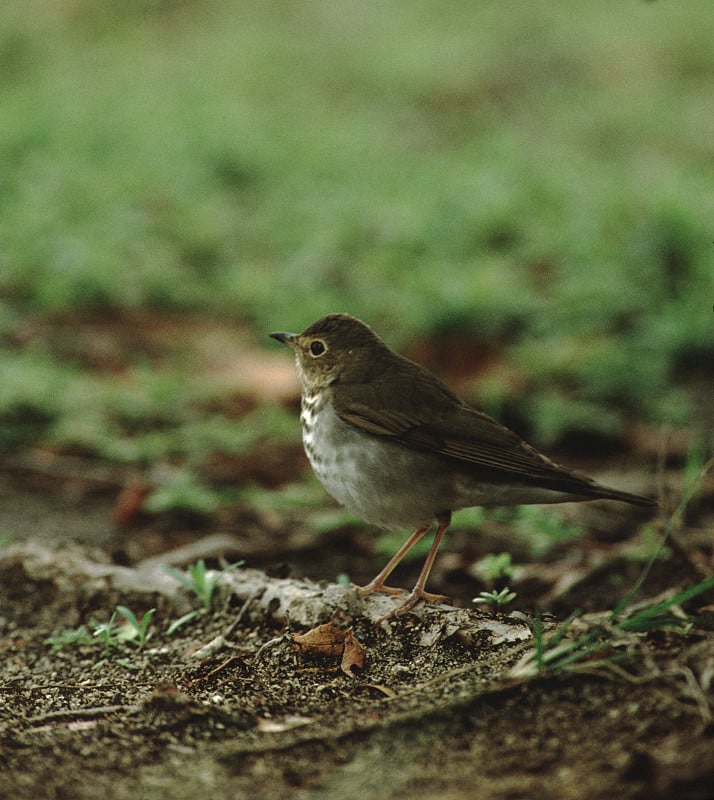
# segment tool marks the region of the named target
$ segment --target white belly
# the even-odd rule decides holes
[[[302,416],[304,448],[315,474],[326,489],[337,501],[368,522],[385,528],[400,527],[416,527],[434,520],[436,513],[448,510],[448,506],[438,506],[443,496],[434,499],[434,465],[431,457],[410,451],[398,444],[362,433],[336,415],[329,403],[316,414],[314,404],[303,404]],[[412,476],[417,484],[422,483],[421,489],[405,492],[407,476]]]

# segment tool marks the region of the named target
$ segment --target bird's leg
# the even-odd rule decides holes
[[[393,587],[389,587],[385,585],[385,581],[408,552],[428,531],[431,527],[430,523],[417,529],[402,546],[373,580],[364,586],[360,587],[355,587],[358,595],[362,596],[366,596],[376,592],[383,592],[391,594],[396,594],[403,593],[405,590]]]
[[[422,599],[430,600],[434,602],[447,602],[451,598],[426,592],[424,588],[436,557],[439,545],[450,523],[451,517],[450,512],[438,515],[439,525],[434,540],[415,585],[413,589],[405,601],[396,608],[380,619],[377,624],[386,619],[401,615],[412,609]]]

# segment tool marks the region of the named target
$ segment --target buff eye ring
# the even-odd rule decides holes
[[[327,348],[323,342],[319,340],[314,340],[310,345],[310,352],[313,357],[318,357],[325,353]]]

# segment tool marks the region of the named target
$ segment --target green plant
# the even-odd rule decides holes
[[[124,619],[126,623],[120,630],[121,640],[135,644],[142,649],[151,636],[150,627],[156,610],[155,608],[149,609],[139,621],[134,613],[128,608],[122,605],[118,605],[116,610]]]
[[[152,513],[179,512],[194,514],[201,517],[209,516],[217,510],[220,504],[220,496],[212,489],[201,485],[193,474],[188,470],[181,470],[166,483],[160,486],[151,493],[144,502],[144,509]]]
[[[632,47],[650,64],[669,63],[671,75],[706,75],[713,65],[707,39],[714,12],[679,3],[669,16],[647,14],[625,42],[611,33],[625,28],[633,10],[624,3],[605,15],[583,5],[563,27],[556,9],[536,3],[496,22],[485,6],[454,8],[447,21],[424,25],[433,9],[404,13],[386,5],[363,21],[366,46],[358,49],[320,1],[308,12],[318,24],[305,24],[299,41],[284,37],[284,20],[257,3],[223,4],[206,20],[195,3],[165,42],[152,39],[163,4],[94,29],[106,8],[79,18],[65,5],[40,23],[30,4],[14,2],[0,5],[1,103],[4,113],[0,150],[27,156],[6,159],[0,183],[0,334],[20,343],[28,311],[39,318],[92,310],[221,313],[252,321],[257,332],[279,320],[289,330],[304,324],[315,307],[344,308],[393,328],[393,342],[432,331],[470,332],[499,347],[494,373],[525,387],[519,414],[534,421],[537,445],[577,428],[615,434],[628,422],[622,408],[684,423],[692,410],[685,393],[665,380],[683,357],[706,364],[711,313],[700,298],[711,295],[709,113],[706,81],[690,81],[684,94],[677,80],[662,81],[659,69],[637,73]],[[38,381],[27,399],[34,419],[12,408],[0,438],[27,444],[58,430],[67,446],[78,436],[112,457],[136,459],[178,447],[192,415],[180,388],[123,410],[118,400],[89,424]],[[106,73],[122,85],[143,85],[129,108],[93,71],[99,29]],[[642,170],[638,154],[667,151],[670,174]],[[173,428],[165,437],[144,437],[144,424],[156,416]],[[509,104],[491,105],[495,75],[508,90]],[[115,441],[111,422],[139,433]],[[182,82],[174,81],[177,53],[181,53]],[[248,83],[233,80],[237,69],[252,76]],[[164,373],[166,364],[152,357],[152,370]],[[475,36],[489,42],[486,48],[469,47]],[[635,102],[621,103],[623,82]],[[441,61],[434,54],[447,51],[456,58]],[[48,361],[60,361],[53,341]],[[574,53],[573,35],[585,45]]]
[[[536,673],[547,670],[563,669],[589,658],[596,652],[602,649],[603,645],[600,640],[602,632],[598,629],[593,629],[574,640],[566,640],[565,637],[571,625],[578,616],[579,612],[575,611],[563,622],[559,625],[551,636],[546,637],[543,630],[542,616],[539,610],[535,614],[533,633],[534,641],[533,661]]]
[[[649,558],[641,572],[637,580],[612,611],[611,617],[614,621],[626,607],[631,605],[655,562],[662,556],[668,540],[674,530],[680,525],[689,504],[697,495],[704,480],[709,471],[714,467],[714,456],[707,460],[689,480],[678,504],[674,511],[667,520],[664,531],[658,545],[653,549]]]
[[[535,505],[525,505],[512,509],[515,516],[514,529],[528,542],[532,555],[537,558],[546,554],[558,544],[582,538],[584,531],[583,526],[569,521],[556,509]]]
[[[593,655],[615,645],[625,634],[637,634],[670,627],[685,629],[693,623],[679,606],[714,588],[714,576],[674,593],[668,597],[643,607],[634,607],[632,603],[655,561],[660,557],[665,544],[675,527],[679,525],[689,503],[696,495],[705,477],[714,466],[714,456],[704,463],[690,481],[675,511],[669,518],[658,547],[654,549],[635,583],[611,612],[604,623],[593,625],[583,634],[574,639],[566,639],[566,635],[579,613],[574,611],[548,638],[544,635],[541,613],[536,611],[533,631],[534,645],[533,650],[525,655],[512,670],[512,676],[522,676],[536,674],[543,671],[572,668],[584,663],[590,666],[613,663],[622,656],[613,654],[594,661]]]
[[[489,553],[479,560],[475,565],[475,570],[483,579],[492,583],[503,581],[508,581],[513,579],[513,567],[511,554],[507,552],[497,553]]]
[[[689,448],[685,464],[683,478],[683,482],[685,486],[692,486],[693,488],[687,499],[686,504],[687,505],[698,500],[701,489],[703,478],[711,467],[712,461],[707,459],[708,454],[711,450],[702,439],[697,441]]]
[[[118,646],[119,640],[117,630],[115,626],[117,611],[115,610],[112,614],[108,622],[103,623],[93,622],[94,627],[93,636],[100,641],[101,641],[104,647],[105,655],[109,655],[111,648]]]
[[[623,656],[612,654],[594,661],[592,657],[597,653],[617,645],[620,639],[627,634],[639,634],[666,628],[688,629],[694,622],[681,610],[681,606],[703,593],[714,589],[714,576],[674,593],[670,596],[643,607],[633,607],[632,602],[639,591],[655,561],[659,558],[667,540],[675,526],[679,524],[692,497],[696,496],[702,481],[714,465],[714,456],[703,465],[689,484],[673,514],[669,518],[658,548],[654,550],[635,583],[613,610],[609,613],[604,623],[593,625],[583,634],[573,639],[566,638],[569,629],[578,616],[578,612],[574,612],[560,625],[550,637],[544,636],[541,612],[536,612],[533,630],[533,651],[525,655],[511,671],[515,677],[551,670],[574,668],[582,663],[590,667],[596,665],[610,665]]]
[[[505,587],[499,591],[494,589],[490,592],[484,591],[480,592],[478,597],[472,599],[475,604],[485,605],[486,604],[500,607],[513,601],[517,597],[516,593],[511,591],[508,587]]]
[[[181,583],[187,589],[194,593],[201,603],[205,612],[211,610],[213,595],[218,584],[219,576],[218,571],[208,570],[204,560],[200,559],[196,564],[187,566],[187,574],[170,566],[164,566],[166,572]]]
[[[195,594],[202,604],[202,608],[187,613],[170,625],[168,631],[169,635],[173,634],[178,628],[200,615],[211,611],[214,593],[218,585],[221,574],[241,566],[245,561],[239,561],[224,567],[221,571],[208,570],[202,558],[196,564],[187,566],[187,572],[183,572],[170,566],[165,566],[164,570],[190,591]]]
[[[140,648],[144,646],[150,636],[149,629],[156,609],[152,608],[143,615],[140,622],[132,611],[125,606],[118,605],[107,623],[94,623],[93,636],[101,641],[106,655],[114,648],[130,642]],[[121,616],[124,620],[124,624],[117,624],[117,616]]]
[[[623,549],[623,553],[629,559],[637,563],[643,563],[651,566],[652,561],[668,561],[672,556],[671,548],[662,542],[662,532],[657,522],[649,522],[641,525],[636,535]]]
[[[69,646],[91,645],[95,643],[95,640],[88,630],[86,626],[82,624],[76,628],[60,632],[45,639],[43,643],[52,647],[53,651],[60,651]]]
[[[593,624],[582,634],[574,638],[566,638],[571,626],[578,618],[578,612],[573,612],[549,637],[544,634],[541,613],[536,611],[533,629],[534,647],[510,670],[513,677],[531,676],[542,672],[586,667],[609,666],[622,659],[625,655],[613,651],[619,644],[626,641],[627,634],[638,634],[671,627],[686,630],[693,622],[679,607],[697,596],[714,588],[714,576],[651,605],[621,613],[620,619],[612,622],[612,614],[607,621]],[[581,624],[587,624],[587,620],[581,619]],[[593,658],[598,654],[602,654],[601,658]]]
[[[621,611],[614,625],[617,629],[623,631],[642,632],[669,627],[685,627],[690,624],[690,620],[678,607],[714,587],[714,576],[700,582],[654,604],[628,614]]]

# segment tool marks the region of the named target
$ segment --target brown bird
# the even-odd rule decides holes
[[[453,511],[472,506],[503,506],[611,499],[642,506],[656,505],[651,499],[608,487],[557,464],[486,414],[470,408],[429,371],[392,351],[364,322],[345,314],[331,314],[310,325],[302,334],[276,332],[269,335],[293,348],[302,391],[301,414],[303,445],[314,471],[328,492],[340,503],[370,523],[386,528],[413,528],[417,529],[375,578],[357,591],[364,596],[377,591],[393,593],[404,591],[384,585],[387,578],[416,542],[437,522],[435,539],[411,594],[389,616],[404,613],[422,599],[443,601],[448,599],[425,591],[426,582]]]

